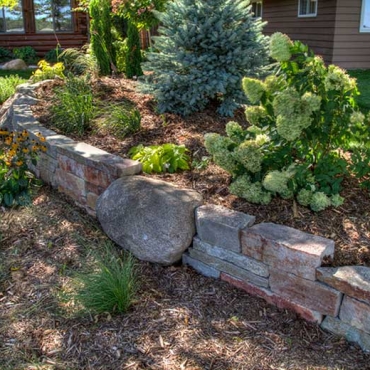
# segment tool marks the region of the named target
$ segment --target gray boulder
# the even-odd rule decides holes
[[[180,260],[183,253],[189,246],[195,233],[195,223],[194,218],[195,208],[202,204],[202,198],[200,194],[192,190],[180,189],[166,182],[141,176],[134,176],[130,177],[123,177],[113,182],[98,199],[96,208],[97,216],[106,234],[120,246],[132,252],[138,259],[165,265],[170,265]]]
[[[21,59],[14,59],[4,64],[2,67],[3,70],[23,70],[28,68],[26,63]]]

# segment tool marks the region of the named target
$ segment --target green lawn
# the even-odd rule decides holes
[[[17,75],[22,78],[28,80],[31,76],[34,71],[35,70],[26,69],[28,70],[14,70],[16,71],[4,70],[0,69],[0,77],[3,77],[11,75]]]
[[[357,100],[360,107],[362,111],[366,112],[370,111],[370,70],[353,70],[348,72],[352,78],[353,77],[357,79],[357,82],[359,90],[361,94],[358,98]]]

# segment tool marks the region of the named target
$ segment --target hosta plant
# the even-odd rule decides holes
[[[46,152],[47,148],[44,144],[45,139],[40,133],[36,139],[31,140],[27,131],[17,132],[10,132],[6,130],[0,130],[0,204],[9,207],[13,205],[27,205],[30,201],[30,187],[33,176],[27,171],[27,163],[30,162],[36,166],[37,157],[40,152]]]
[[[273,196],[277,195],[287,199],[296,197],[297,201],[315,211],[320,211],[330,206],[340,206],[344,200],[339,195],[343,178],[350,172],[365,178],[370,172],[367,158],[369,130],[369,125],[364,116],[357,108],[355,98],[358,94],[355,80],[350,78],[345,71],[334,65],[326,66],[323,60],[312,53],[305,45],[298,41],[293,42],[285,35],[278,33],[272,36],[270,42],[270,56],[276,61],[274,74],[263,80],[243,78],[242,86],[250,104],[245,111],[246,117],[250,124],[249,128],[241,127],[238,123],[229,122],[226,127],[227,137],[216,134],[206,134],[205,139],[206,147],[216,163],[230,173],[233,178],[230,188],[230,192],[253,203],[268,204]]]
[[[188,150],[184,145],[177,145],[168,143],[163,145],[153,146],[146,146],[141,145],[131,148],[129,154],[132,159],[137,160],[142,163],[144,173],[157,173],[168,172],[173,173],[182,170],[188,170],[190,158],[187,154]]]

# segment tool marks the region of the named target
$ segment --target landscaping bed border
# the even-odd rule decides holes
[[[363,350],[370,351],[370,268],[361,266],[325,267],[326,263],[333,258],[335,245],[332,240],[305,233],[292,228],[271,223],[262,223],[254,225],[255,217],[227,209],[221,206],[205,205],[197,208],[195,218],[196,233],[191,247],[183,256],[183,263],[191,266],[201,274],[225,281],[253,295],[263,298],[270,304],[295,311],[306,320],[318,323],[321,327],[360,345]],[[34,90],[49,81],[44,81],[33,85],[24,84],[19,86],[15,95],[0,107],[0,127],[15,131],[27,130],[32,138],[36,139],[40,133],[46,140],[47,152],[41,154],[36,166],[30,165],[30,170],[46,183],[71,197],[79,207],[84,208],[89,214],[96,216],[96,200],[112,182],[121,177],[135,175],[141,173],[141,163],[116,156],[87,144],[73,140],[43,127],[34,117],[30,106],[37,103]]]

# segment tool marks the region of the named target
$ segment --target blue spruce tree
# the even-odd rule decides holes
[[[165,13],[155,12],[162,25],[159,29],[160,36],[154,37],[154,46],[157,52],[147,52],[147,62],[143,64],[144,69],[152,72],[142,81],[141,91],[153,94],[158,103],[158,109],[161,113],[170,112],[185,115],[204,109],[208,102],[214,98],[220,101],[218,112],[222,115],[232,116],[234,111],[240,104],[245,103],[245,96],[242,90],[241,81],[244,76],[257,76],[261,69],[267,62],[267,37],[262,35],[263,22],[258,19],[253,19],[249,0],[176,0],[168,2]]]

